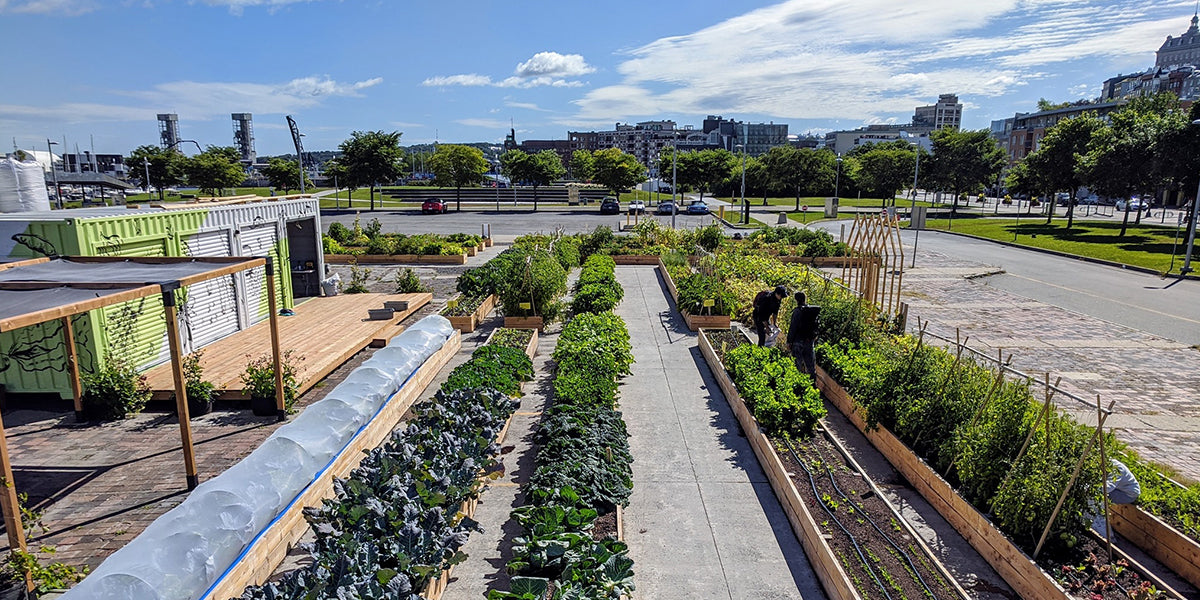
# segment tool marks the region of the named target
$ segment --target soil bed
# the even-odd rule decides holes
[[[591,532],[593,539],[598,541],[610,536],[617,537],[617,513],[614,511],[608,513],[599,515],[595,521]]]
[[[804,501],[808,504],[847,574],[863,598],[891,598],[955,600],[961,597],[934,566],[931,559],[898,521],[887,504],[872,491],[864,476],[852,467],[826,437],[819,433],[808,439],[791,443],[795,456],[785,442],[774,440],[784,466]]]
[[[1089,600],[1128,600],[1133,597],[1139,600],[1155,600],[1169,598],[1165,593],[1159,592],[1123,559],[1108,563],[1105,543],[1089,537],[1080,541],[1075,548],[1076,552],[1068,557],[1047,555],[1039,558],[1039,564],[1073,597]]]
[[[458,299],[458,303],[454,308],[446,307],[441,312],[441,316],[468,316],[475,312],[482,304],[487,296],[463,296]]]
[[[528,346],[534,330],[529,329],[514,329],[501,327],[494,330],[489,344],[523,350]]]

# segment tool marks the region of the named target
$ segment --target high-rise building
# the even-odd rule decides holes
[[[183,152],[178,147],[180,140],[178,118],[177,114],[171,113],[165,114],[157,114],[160,136],[160,143],[163,148],[170,149],[174,149],[179,152]]]
[[[1167,67],[1181,65],[1191,65],[1200,63],[1200,16],[1194,15],[1191,20],[1189,28],[1179,37],[1168,36],[1156,54],[1156,67]]]
[[[947,127],[957,130],[961,127],[962,107],[956,94],[941,94],[934,105],[916,107],[912,122],[914,126],[930,127],[934,129],[941,129]]]
[[[760,156],[775,146],[782,146],[788,144],[788,124],[748,123],[732,120],[727,120],[720,116],[709,115],[703,122],[702,133],[710,135],[710,141],[719,147],[734,152],[738,145],[743,145],[748,156]]]
[[[252,117],[251,113],[232,113],[235,146],[239,152],[240,158],[240,162],[247,167],[254,164],[256,160],[256,156],[252,124]]]

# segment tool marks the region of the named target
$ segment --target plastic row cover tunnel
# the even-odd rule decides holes
[[[63,597],[68,600],[192,600],[202,597],[250,543],[333,460],[359,430],[432,354],[441,349],[454,331],[448,320],[439,316],[429,316],[402,333],[355,370],[323,399],[311,405],[291,422],[282,426],[250,455],[220,475],[199,485],[181,504],[156,520],[141,534],[110,557]]]

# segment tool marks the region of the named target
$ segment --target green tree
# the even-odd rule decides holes
[[[706,150],[695,153],[697,176],[697,182],[700,189],[702,201],[706,190],[712,191],[723,182],[730,178],[736,163],[740,168],[740,162],[734,154],[724,149]]]
[[[292,189],[299,189],[301,171],[298,162],[276,158],[271,158],[267,166],[261,170],[263,174],[274,188],[280,190],[285,194]],[[304,178],[305,185],[311,188],[312,183],[305,173]]]
[[[885,203],[894,205],[896,193],[911,182],[915,167],[916,154],[910,146],[904,149],[892,148],[873,148],[856,156],[861,168],[859,181],[863,188],[875,196],[884,199]]]
[[[143,145],[133,150],[125,160],[125,164],[129,167],[131,178],[139,182],[140,186],[146,188],[148,192],[151,185],[159,189],[160,201],[165,200],[165,193],[164,188],[177,185],[184,182],[186,157],[178,152],[152,145]],[[149,173],[149,182],[146,181],[147,162]]]
[[[1042,139],[1037,150],[1025,158],[1029,169],[1035,172],[1036,178],[1048,184],[1047,192],[1066,191],[1069,195],[1067,214],[1067,230],[1073,227],[1074,207],[1078,189],[1084,184],[1084,174],[1083,163],[1093,136],[1103,126],[1103,122],[1094,116],[1084,115],[1079,117],[1064,119],[1050,128]],[[1047,215],[1047,225],[1054,216],[1054,203],[1052,200]]]
[[[595,162],[593,180],[610,189],[618,197],[621,190],[635,185],[646,180],[646,170],[633,155],[624,152],[616,147],[597,151],[593,154]]]
[[[948,127],[931,133],[933,155],[929,160],[929,180],[955,193],[951,211],[956,212],[959,199],[962,194],[980,189],[997,179],[1006,163],[1005,155],[986,129],[956,131]]]
[[[537,192],[539,186],[547,185],[563,177],[566,171],[557,152],[547,149],[531,155],[528,162],[530,166],[526,179],[534,187],[534,212],[538,207],[538,199]]]
[[[484,159],[482,151],[474,147],[459,145],[443,145],[438,147],[428,162],[429,168],[434,172],[437,185],[456,187],[456,210],[461,211],[461,187],[476,184],[483,180],[490,167],[489,163]]]
[[[836,167],[835,158],[832,152],[807,149],[800,149],[790,146],[778,146],[771,149],[761,157],[775,188],[781,190],[786,190],[795,195],[796,202],[795,211],[800,211],[800,199],[803,194],[811,195],[826,194],[833,187]]]
[[[338,145],[342,155],[339,162],[345,166],[347,171],[347,185],[353,188],[370,186],[370,209],[375,210],[375,191],[377,184],[392,182],[401,175],[404,150],[399,146],[401,132],[370,131],[366,132],[353,131],[350,138]]]
[[[581,149],[573,151],[570,161],[570,167],[571,175],[575,180],[582,181],[590,181],[593,176],[595,162],[592,153],[587,150]]]
[[[205,151],[193,157],[186,159],[185,167],[188,183],[197,187],[203,192],[208,192],[214,195],[220,195],[220,190],[240,186],[245,180],[246,176],[244,168],[239,161],[240,155],[234,147],[209,146]]]

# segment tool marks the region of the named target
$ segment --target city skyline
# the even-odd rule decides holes
[[[711,0],[689,3],[608,3],[602,9],[541,2],[502,7],[485,2],[414,7],[319,0],[201,0],[193,2],[104,2],[97,0],[0,0],[0,14],[11,46],[35,50],[10,61],[0,79],[8,94],[0,103],[0,139],[27,149],[42,149],[47,138],[89,150],[118,153],[158,141],[155,113],[178,113],[182,138],[208,145],[233,145],[231,113],[252,112],[258,154],[284,154],[292,150],[284,114],[294,115],[305,135],[305,150],[333,149],[354,130],[401,130],[403,145],[433,142],[501,142],[512,122],[519,139],[565,139],[568,130],[611,129],[615,123],[666,119],[696,125],[709,113],[746,121],[788,123],[793,134],[909,121],[916,106],[932,104],[940,93],[957,93],[964,103],[963,128],[978,129],[1019,112],[1035,110],[1038,97],[1058,101],[1097,97],[1105,78],[1154,65],[1154,53],[1167,35],[1177,36],[1187,28],[1194,4],[1167,0],[1101,2],[1046,0],[991,2],[979,7],[932,0],[897,6],[880,1],[753,2],[734,7]]]

